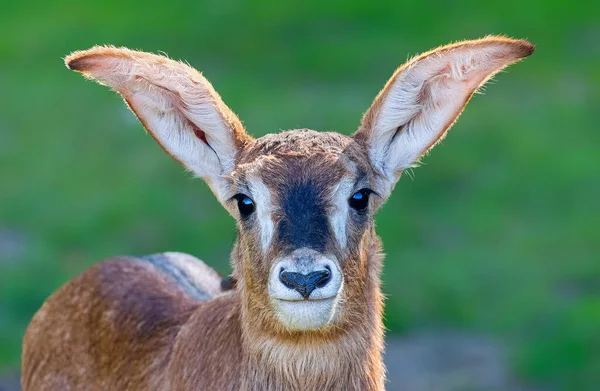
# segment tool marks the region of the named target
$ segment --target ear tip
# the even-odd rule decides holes
[[[529,56],[534,53],[535,49],[535,45],[527,40],[523,39],[516,39],[509,37],[505,35],[489,35],[481,39],[473,41],[475,43],[479,43],[504,46],[505,47],[509,47],[511,51],[517,59],[521,59]]]
[[[98,50],[98,46],[90,49],[77,51],[74,52],[65,57],[64,61],[67,68],[74,71],[83,72],[90,68],[90,63],[89,59],[95,55]]]
[[[519,61],[529,56],[535,52],[535,45],[527,40],[523,39],[516,39],[503,35],[490,35],[478,40],[473,41],[475,44],[480,43],[485,46],[490,45],[499,49],[500,49],[500,55],[510,61],[510,63]]]
[[[105,46],[95,46],[86,50],[79,50],[72,53],[65,57],[64,61],[67,68],[74,71],[83,72],[90,69],[94,64],[93,60],[94,58],[98,59],[104,56],[119,57],[123,57],[127,55],[128,49],[122,48],[118,48],[109,45]]]
[[[65,58],[65,64],[68,69],[75,71],[83,71],[85,67],[84,62],[85,58],[73,56],[74,55],[69,55],[69,56]]]
[[[513,41],[517,48],[517,54],[519,58],[524,58],[529,56],[535,52],[535,48],[536,48],[534,44],[526,40],[515,40]]]

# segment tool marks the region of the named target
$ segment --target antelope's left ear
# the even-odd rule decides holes
[[[408,168],[443,138],[447,131],[454,123],[473,94],[488,80],[505,67],[533,53],[535,45],[523,40],[515,40],[503,37],[488,37],[477,40],[460,42],[432,50],[409,61],[397,69],[363,117],[361,126],[353,137],[366,147],[373,167],[383,175],[382,192],[387,197],[404,168]]]

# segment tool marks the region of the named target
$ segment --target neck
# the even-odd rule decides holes
[[[384,390],[384,368],[382,360],[383,342],[383,325],[382,320],[383,302],[379,278],[381,259],[379,252],[379,240],[377,236],[361,255],[362,263],[367,269],[367,284],[360,294],[350,298],[344,309],[356,316],[338,327],[333,327],[325,331],[274,333],[266,330],[263,323],[256,321],[254,314],[249,309],[248,298],[242,287],[240,314],[245,375],[241,377],[245,383],[243,389],[255,390]]]

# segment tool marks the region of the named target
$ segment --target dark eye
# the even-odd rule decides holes
[[[242,217],[247,217],[253,213],[255,209],[255,205],[252,199],[251,199],[247,196],[243,194],[238,194],[233,197],[237,200],[237,202],[238,208]]]
[[[364,188],[360,190],[353,195],[349,200],[349,205],[354,209],[358,211],[364,211],[368,208],[369,197],[372,192],[372,190]]]

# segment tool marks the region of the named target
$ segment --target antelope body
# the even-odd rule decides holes
[[[361,125],[352,136],[301,129],[253,139],[202,74],[187,65],[161,56],[121,48],[97,47],[67,56],[66,66],[117,91],[163,150],[207,182],[220,202],[237,221],[238,236],[231,257],[236,288],[222,291],[219,276],[201,261],[187,254],[167,253],[143,257],[117,257],[101,262],[57,290],[34,316],[24,338],[22,377],[23,390],[384,390],[385,372],[382,360],[383,342],[380,241],[374,230],[374,214],[390,194],[402,171],[412,165],[445,135],[475,91],[502,68],[531,54],[534,48],[529,42],[501,37],[489,37],[440,47],[406,62],[393,75],[363,117]]]

